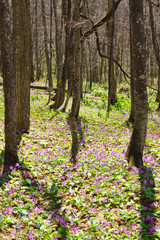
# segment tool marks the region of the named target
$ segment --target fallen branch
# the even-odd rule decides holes
[[[38,86],[30,85],[30,88],[33,89],[37,89],[48,90],[48,87],[46,86]],[[54,90],[56,93],[57,89],[58,88],[53,88],[53,92]]]

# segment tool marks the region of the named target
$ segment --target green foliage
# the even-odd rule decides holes
[[[130,107],[130,98],[128,92],[122,92],[117,94],[118,100],[116,104],[112,106],[110,114],[106,120],[107,96],[107,92],[103,86],[93,84],[93,91],[85,96],[81,105],[80,118],[77,122],[77,131],[80,142],[78,160],[77,164],[73,164],[68,161],[70,155],[71,137],[67,116],[69,115],[60,111],[53,112],[48,109],[43,107],[47,100],[48,96],[42,91],[31,90],[31,128],[29,134],[22,134],[22,138],[19,147],[19,162],[20,166],[13,170],[8,182],[1,179],[0,198],[1,198],[0,213],[0,239],[6,237],[9,239],[31,239],[33,238],[41,240],[48,239],[88,240],[95,239],[99,240],[114,239],[159,239],[160,234],[158,228],[152,233],[150,229],[153,224],[143,219],[149,214],[159,225],[160,201],[160,193],[159,164],[160,158],[159,147],[160,143],[159,139],[160,133],[158,125],[160,118],[159,113],[154,112],[157,105],[155,102],[155,95],[149,93],[149,107],[150,105],[148,132],[144,154],[144,164],[149,174],[148,178],[145,174],[142,176],[143,184],[140,180],[140,176],[136,167],[128,171],[128,166],[124,156],[130,137],[132,129],[127,127],[124,123],[128,118]],[[4,147],[4,132],[1,131],[4,127],[3,116],[0,115],[0,139],[2,139],[2,150]],[[0,112],[4,114],[3,96],[1,93],[0,98]],[[151,201],[148,205],[153,204],[153,208],[146,208],[141,202],[144,198],[144,202]],[[151,180],[155,181],[154,194],[153,187],[148,185]],[[3,161],[3,150],[0,155],[0,161]],[[148,169],[154,167],[152,178],[151,173]],[[71,103],[68,104],[70,109]],[[143,228],[141,232],[139,228]]]

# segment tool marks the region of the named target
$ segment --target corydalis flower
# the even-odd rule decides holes
[[[73,227],[72,230],[75,234],[78,230],[78,227]]]
[[[13,211],[12,207],[8,207],[8,210],[5,210],[4,213],[6,215],[11,214]]]

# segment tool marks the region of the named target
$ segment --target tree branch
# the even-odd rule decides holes
[[[106,22],[109,21],[109,20],[112,16],[113,15],[113,11],[117,11],[116,10],[119,4],[122,0],[116,0],[115,5],[115,6],[111,8],[105,17],[104,17],[92,26],[89,30],[85,32],[81,39],[81,41],[83,41],[95,31],[96,31],[97,28],[101,26]]]
[[[96,40],[98,52],[100,56],[101,57],[105,58],[110,59],[110,57],[101,53],[100,44],[99,37],[97,29],[94,30],[96,36]],[[131,79],[131,77],[125,72],[120,64],[116,60],[112,58],[111,60],[116,64],[117,64],[117,65],[120,69],[124,75],[125,79],[125,80],[127,83],[127,84],[131,85],[130,84],[127,79],[127,78]],[[80,12],[80,16],[87,20],[89,20],[93,25],[93,20],[89,17],[81,13]],[[148,87],[153,90],[155,91],[159,91],[158,90],[152,87],[147,84],[147,88]]]
[[[98,52],[100,56],[101,57],[105,58],[110,59],[110,57],[101,53],[100,44],[99,37],[97,29],[95,29],[96,40]],[[130,80],[131,77],[125,72],[120,64],[116,60],[112,58],[111,60],[115,63],[117,64],[117,65],[120,69],[124,75],[126,81],[129,85],[129,83],[126,78],[127,76]],[[87,16],[81,13],[80,16],[88,20],[93,24],[93,20]]]
[[[152,0],[146,0],[149,2],[153,5],[157,7],[160,7],[159,1],[157,4],[151,1]]]

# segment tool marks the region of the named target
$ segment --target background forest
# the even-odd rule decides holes
[[[0,130],[0,239],[75,239],[91,240],[98,239],[160,239],[160,145],[160,114],[160,54],[159,50],[160,18],[160,4],[158,0],[109,0],[105,2],[96,0],[20,0],[0,0]]]

